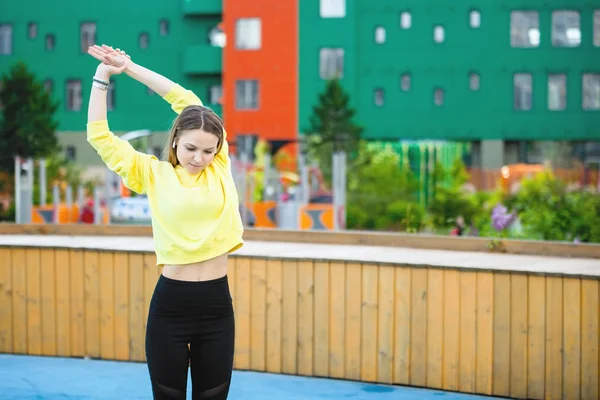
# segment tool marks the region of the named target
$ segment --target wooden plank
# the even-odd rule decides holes
[[[377,365],[377,381],[382,383],[393,384],[394,360],[394,318],[395,312],[394,305],[395,267],[391,266],[380,266],[378,278],[378,316]]]
[[[251,318],[250,322],[251,326],[250,343],[250,369],[256,371],[266,371],[266,334],[265,336],[266,325],[266,259],[251,259],[251,265],[250,269],[251,277]]]
[[[494,316],[493,312],[494,308],[494,274],[487,272],[477,272],[476,314],[477,323],[476,366],[476,393],[488,395],[492,395],[493,373],[493,342]]]
[[[56,294],[55,287],[56,283],[55,270],[55,258],[54,249],[42,249],[40,252],[40,259],[41,265],[40,269],[41,279],[41,308],[42,344],[42,354],[54,357],[57,353],[56,318]]]
[[[565,278],[563,281],[563,310],[564,314],[563,321],[563,375],[564,379],[563,390],[563,398],[576,399],[580,399],[581,371],[581,295],[581,279],[569,279]]]
[[[330,286],[330,268],[328,262],[316,262],[314,266],[314,361],[313,370],[315,376],[325,377],[329,376],[329,332],[330,316],[329,312],[330,298],[329,288]]]
[[[460,272],[455,270],[444,270],[444,323],[443,354],[443,379],[442,383],[445,390],[457,391],[459,388],[459,367],[460,323]]]
[[[411,321],[410,325],[411,329],[410,348],[410,384],[417,386],[426,386],[427,360],[426,354],[427,346],[427,268],[416,268],[412,270],[411,279]]]
[[[115,350],[115,262],[114,258],[115,256],[113,252],[103,252],[99,254],[99,289],[100,293],[99,302],[100,332],[100,357],[104,359],[115,359],[116,355]],[[120,278],[122,276],[116,275]]]
[[[36,248],[31,248],[26,250],[25,254],[26,258],[26,274],[27,330],[27,354],[34,355],[42,355],[41,296],[41,283],[40,260],[40,249]]]
[[[443,384],[443,377],[442,372],[444,343],[444,270],[431,268],[427,272],[427,317],[427,370],[426,374],[427,380],[427,386],[433,388],[442,388]]]
[[[127,253],[121,252],[116,252],[114,256],[113,282],[114,292],[114,348],[115,360],[130,360],[130,334],[129,313],[130,305],[129,301],[130,277],[129,257]]]
[[[513,274],[510,278],[510,353],[509,361],[510,363],[510,381],[509,385],[511,397],[520,398],[527,398],[527,372],[528,316],[527,311],[528,307],[528,276],[519,274]]]
[[[12,300],[13,330],[12,334],[13,340],[13,352],[17,354],[27,354],[27,331],[28,327],[27,318],[27,282],[25,249],[21,248],[16,248],[12,250],[12,276],[13,296]]]
[[[298,333],[297,324],[298,302],[298,267],[296,261],[286,260],[283,263],[283,293],[282,344],[282,372],[288,374],[297,374],[297,347]]]
[[[546,351],[545,379],[546,385],[545,399],[561,399],[563,394],[563,310],[563,279],[559,277],[546,277],[546,341],[545,345]]]
[[[92,358],[100,358],[100,303],[99,280],[99,253],[96,251],[84,251],[85,297],[85,343],[86,355]]]
[[[459,390],[462,392],[475,393],[476,377],[477,334],[477,273],[464,271],[460,273],[460,318],[459,327],[460,331],[459,344]]]
[[[13,350],[13,337],[12,332],[13,328],[13,324],[12,320],[13,316],[12,310],[13,306],[12,264],[11,250],[8,248],[0,248],[0,353],[11,353]]]
[[[413,269],[406,267],[398,267],[395,271],[395,294],[394,347],[394,366],[393,379],[395,384],[406,385],[410,385],[411,330],[412,306],[412,296],[411,289],[412,275]]]
[[[129,357],[131,361],[145,361],[145,335],[144,328],[145,324],[144,317],[144,265],[143,254],[137,253],[130,253],[129,256],[129,347],[130,352]]]
[[[545,336],[546,296],[545,292],[546,278],[542,276],[529,276],[528,281],[528,339],[527,384],[528,382],[527,394],[529,398],[539,399],[544,398],[545,386]]]
[[[362,272],[362,265],[357,263],[346,263],[346,282],[345,305],[346,310],[345,333],[345,339],[346,349],[355,349],[346,352],[345,357],[345,378],[352,380],[360,380],[361,368],[361,355],[360,351],[361,339],[361,300],[362,292],[361,288]]]
[[[297,373],[300,375],[313,376],[314,372],[313,367],[314,331],[313,321],[314,319],[314,265],[312,261],[302,261],[298,263],[298,368]]]
[[[280,373],[282,366],[282,315],[283,311],[282,306],[283,287],[282,264],[281,260],[267,260],[267,274],[266,315],[266,371],[273,373]]]
[[[251,282],[250,259],[246,258],[236,258],[235,287],[236,325],[235,342],[235,360],[234,364],[236,369],[247,370],[250,368],[250,349],[251,337],[250,339],[251,329],[250,321],[251,315]]]
[[[329,313],[330,317],[329,334],[329,376],[335,378],[345,378],[345,358],[346,354],[345,339],[345,331],[346,309],[345,299],[346,271],[345,264],[341,263],[330,263],[330,278],[329,282],[330,288],[330,294]]]
[[[55,303],[56,309],[56,343],[57,355],[64,357],[71,355],[71,330],[70,291],[70,269],[69,250],[65,249],[55,249],[54,254],[55,259],[56,299]]]
[[[493,395],[510,397],[510,335],[511,331],[510,327],[511,317],[510,309],[511,299],[511,278],[510,274],[496,274],[494,278],[494,325],[493,348]]]
[[[361,285],[362,299],[361,322],[361,360],[360,381],[373,382],[377,381],[378,368],[378,310],[379,306],[378,301],[378,266],[374,265],[362,265],[362,287]]]
[[[581,326],[582,333],[581,342],[582,356],[581,369],[581,399],[596,399],[600,398],[599,388],[600,364],[599,354],[600,336],[599,322],[600,312],[600,284],[597,280],[584,279],[582,282],[582,303]]]
[[[150,304],[155,288],[159,274],[157,270],[156,261],[156,255],[153,253],[144,253],[143,258],[143,327],[145,333],[147,327],[147,323]]]
[[[85,322],[84,318],[85,302],[85,296],[84,287],[85,283],[84,264],[84,254],[82,250],[72,249],[69,251],[70,293],[70,306],[69,306],[71,317],[71,334],[70,332],[71,342],[70,355],[74,357],[82,357],[86,355],[85,338]]]

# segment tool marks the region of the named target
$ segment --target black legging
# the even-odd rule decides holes
[[[234,314],[227,276],[215,280],[196,282],[189,282],[170,279],[160,275],[150,305],[146,335],[146,355],[154,399],[167,400],[185,400],[188,368],[191,367],[192,390],[192,399],[203,399],[222,400],[227,399],[233,366],[234,346]]]

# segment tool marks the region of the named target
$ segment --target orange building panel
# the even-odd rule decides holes
[[[223,116],[230,142],[234,141],[237,134],[254,134],[263,139],[272,140],[296,139],[298,122],[298,0],[223,0],[223,27],[227,40],[223,55],[223,87],[224,93]],[[236,49],[236,22],[243,18],[259,18],[261,22],[261,47],[255,50]],[[259,81],[258,100],[258,110],[235,110],[235,81],[247,79]]]

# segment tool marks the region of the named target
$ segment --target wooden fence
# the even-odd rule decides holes
[[[599,399],[599,307],[600,285],[598,279],[550,275],[302,260],[232,257],[229,277],[236,315],[235,369],[338,378],[433,388],[472,393],[536,399],[550,398]],[[144,334],[149,303],[159,271],[152,253],[142,253],[46,248],[0,247],[0,351],[5,353],[144,361]]]

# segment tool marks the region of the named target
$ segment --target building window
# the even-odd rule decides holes
[[[473,28],[479,28],[481,24],[481,14],[479,11],[475,10],[471,10],[469,15],[470,25]]]
[[[445,39],[445,32],[443,27],[439,25],[434,27],[434,41],[437,43],[442,43]]]
[[[142,49],[147,49],[149,45],[149,34],[145,32],[141,32],[139,36],[139,47]]]
[[[580,14],[576,11],[554,11],[552,14],[552,45],[556,47],[577,47],[581,44]]]
[[[340,48],[324,48],[320,50],[320,77],[325,80],[334,79],[338,78],[339,79],[343,77],[344,67],[344,49]]]
[[[31,39],[36,39],[38,34],[38,29],[37,23],[33,22],[29,22],[31,23],[28,23],[28,38]]]
[[[261,20],[258,18],[244,18],[236,21],[235,43],[237,49],[252,50],[261,48]]]
[[[222,29],[221,30],[220,26],[215,26],[209,33],[209,40],[211,44],[211,46],[224,48],[226,44],[226,36]]]
[[[375,29],[375,41],[377,44],[381,44],[385,43],[386,37],[386,32],[385,28],[381,26],[377,26]]]
[[[8,24],[0,24],[0,55],[8,55],[12,54],[12,25]]]
[[[51,94],[53,89],[53,82],[51,79],[47,79],[46,81],[45,79],[43,86],[46,93]]]
[[[251,110],[258,109],[259,85],[257,80],[237,80],[235,88],[235,101],[236,109],[241,110]]]
[[[583,100],[582,102],[584,110],[600,110],[600,74],[583,74],[582,83]]]
[[[538,47],[540,43],[539,18],[539,13],[536,11],[512,11],[511,14],[510,42],[512,47],[518,47],[527,48]]]
[[[384,89],[380,88],[376,88],[374,91],[374,104],[378,107],[382,107],[385,103],[385,94]]]
[[[346,0],[320,0],[320,16],[323,18],[342,18],[346,16]]]
[[[82,84],[81,80],[68,80],[66,85],[67,93],[67,97],[66,95],[67,100],[66,105],[68,111],[80,111],[82,104]]]
[[[69,161],[76,161],[76,150],[75,146],[69,145],[71,146],[66,146],[65,150],[66,152],[66,159]]]
[[[211,85],[209,89],[209,104],[219,104],[221,103],[222,93],[222,86],[220,85]]]
[[[434,104],[439,107],[440,105],[441,107],[444,103],[444,94],[445,94],[444,90],[440,88],[436,88],[434,91]]]
[[[548,109],[554,111],[561,111],[566,109],[566,93],[567,89],[566,74],[550,74],[548,77]]]
[[[514,103],[514,109],[516,110],[527,111],[532,109],[532,75],[528,73],[515,73],[513,79]]]
[[[478,91],[480,88],[480,76],[478,73],[472,72],[469,75],[469,84],[470,90],[474,91]]]
[[[149,96],[154,96],[156,94],[151,88],[147,87],[146,88],[146,94]]]
[[[45,37],[45,49],[48,51],[53,51],[55,47],[55,35],[53,34],[47,34]]]
[[[80,38],[81,50],[83,53],[87,53],[89,47],[94,45],[96,42],[96,23],[92,22],[85,22],[80,25]]]
[[[412,17],[410,12],[406,11],[405,11],[400,14],[400,27],[403,29],[410,29],[412,25]]]
[[[107,111],[113,111],[115,107],[115,85],[113,81],[111,81],[108,88],[107,95]]]
[[[159,22],[159,32],[160,36],[167,36],[169,33],[169,21],[166,19],[161,19]]]
[[[411,74],[409,73],[402,73],[400,79],[400,86],[402,91],[409,91],[411,87]]]
[[[600,10],[595,10],[594,13],[593,34],[594,37],[593,42],[594,46],[599,47],[600,47]]]

